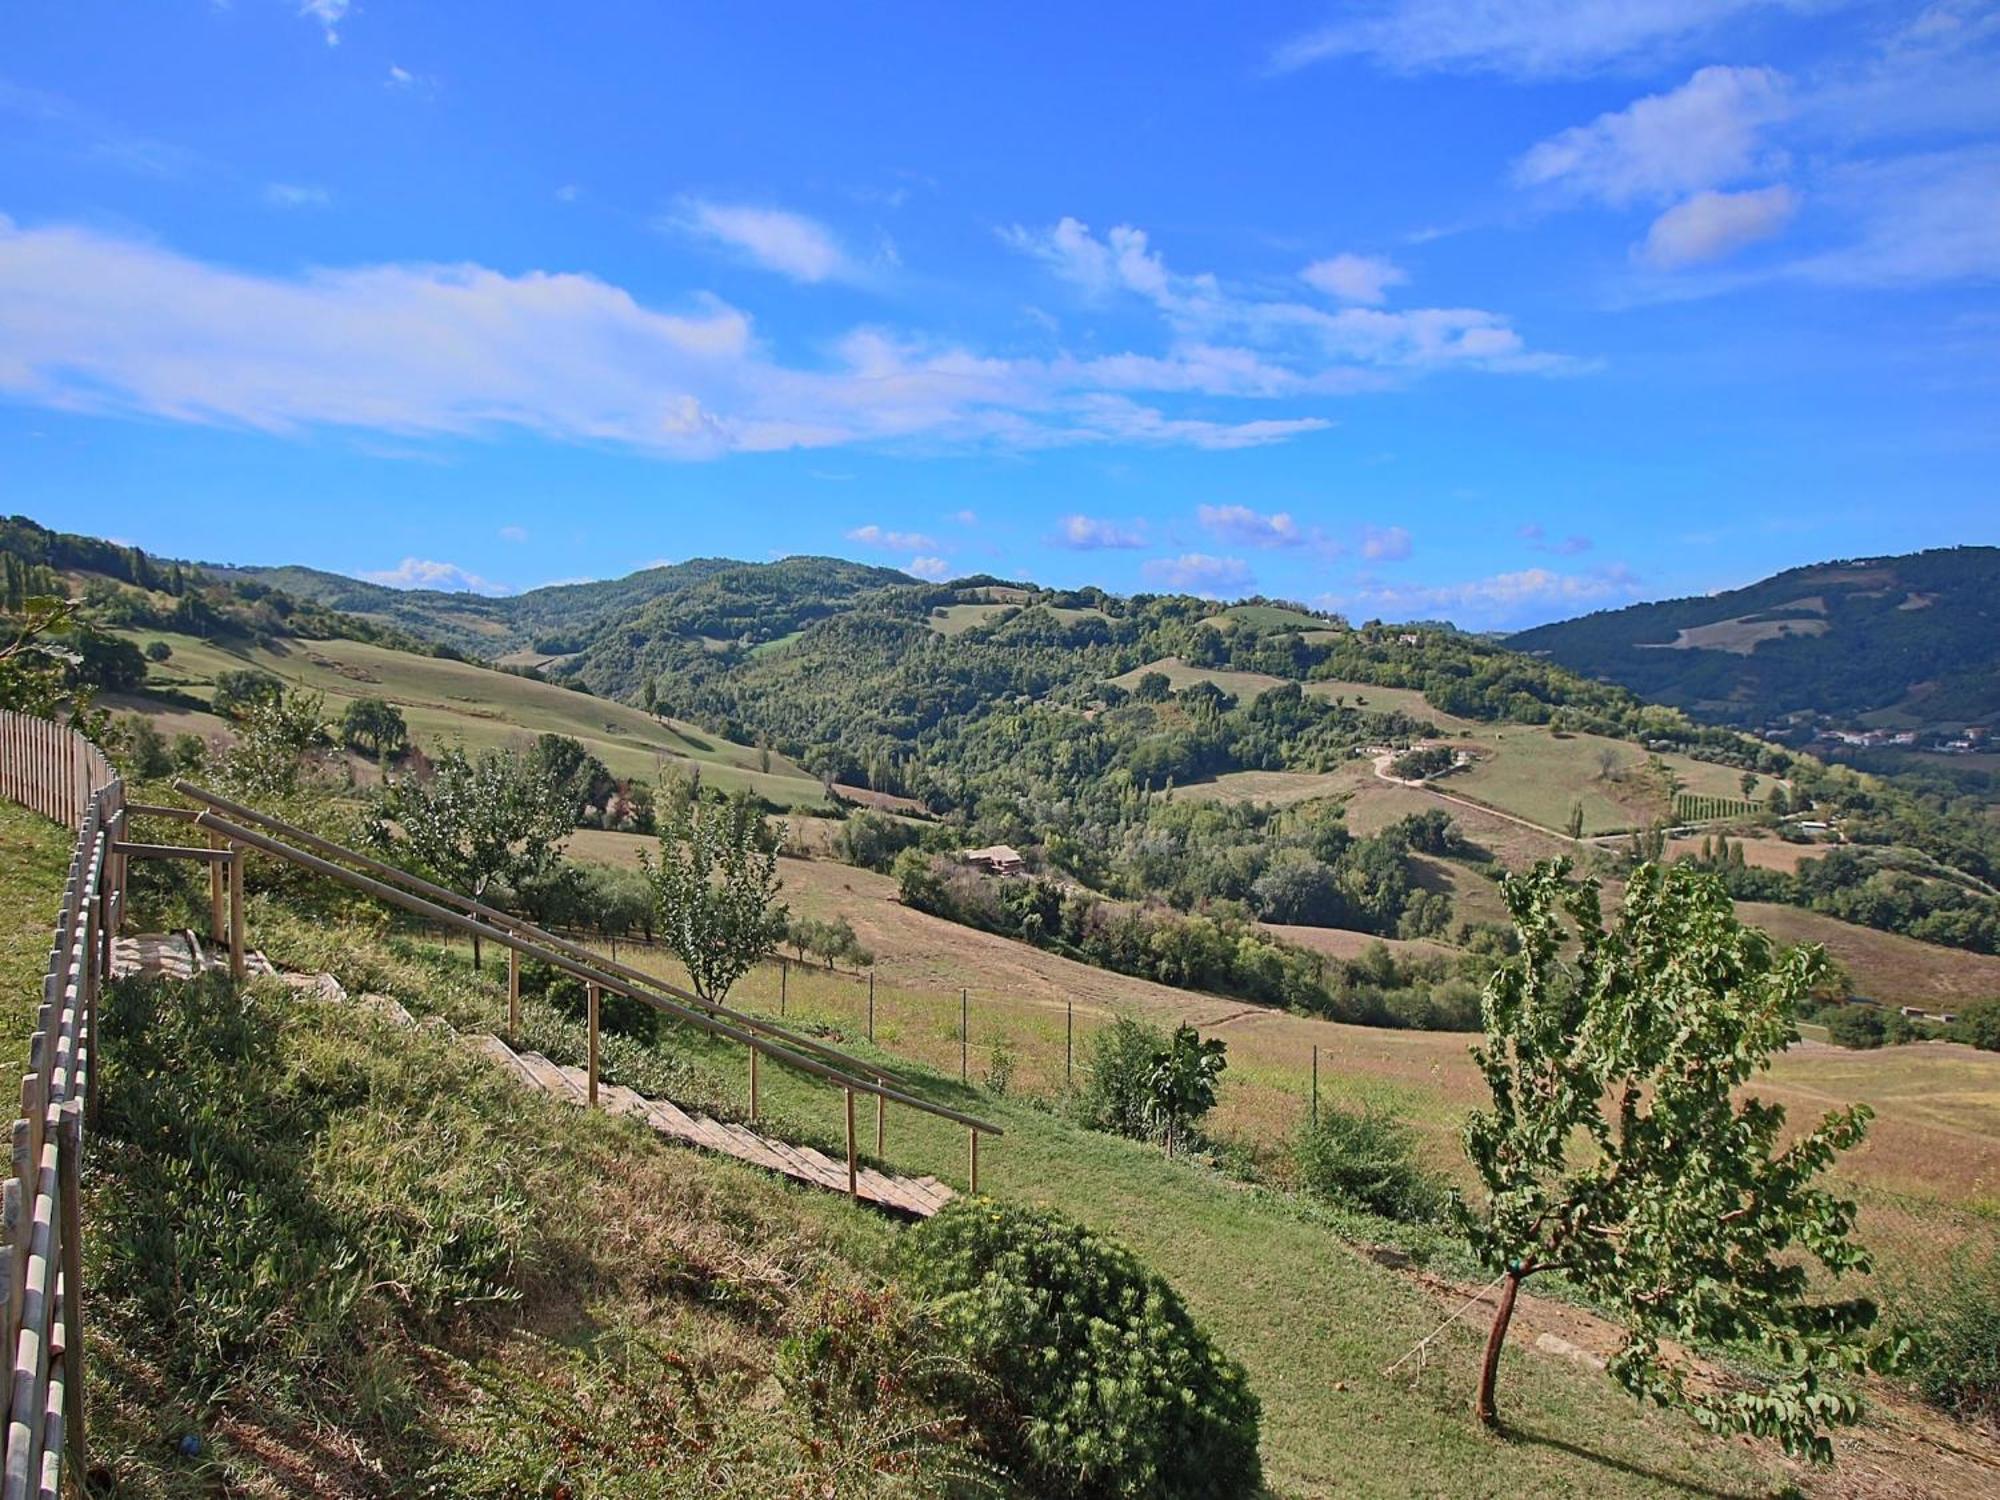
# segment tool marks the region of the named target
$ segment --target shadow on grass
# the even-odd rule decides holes
[[[1554,1450],[1586,1463],[1641,1481],[1690,1496],[1710,1497],[1714,1500],[1767,1500],[1772,1495],[1788,1492],[1770,1487],[1720,1488],[1700,1480],[1687,1478],[1613,1456],[1551,1434],[1536,1432],[1512,1423],[1502,1422],[1501,1437],[1511,1443]]]

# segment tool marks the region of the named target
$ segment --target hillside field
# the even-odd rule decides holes
[[[337,718],[347,702],[363,696],[382,697],[400,709],[417,744],[432,751],[456,742],[475,752],[546,732],[573,736],[619,776],[657,777],[661,761],[698,768],[706,781],[726,789],[747,788],[782,806],[822,806],[826,798],[818,780],[774,753],[771,773],[760,771],[760,752],[689,725],[652,717],[631,706],[469,663],[406,653],[351,640],[291,641],[276,647],[237,648],[167,632],[122,632],[137,645],[164,639],[173,657],[149,671],[149,683],[206,698],[218,672],[254,667],[326,696],[328,715]],[[155,703],[118,699],[159,715],[163,732],[227,733],[222,720]]]

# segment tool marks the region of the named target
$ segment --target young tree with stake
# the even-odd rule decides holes
[[[652,886],[661,932],[683,964],[696,995],[710,1004],[722,1004],[734,983],[786,937],[787,908],[774,900],[781,884],[777,871],[778,836],[746,796],[718,803],[696,797],[677,803],[660,835],[658,864],[641,856],[646,875]]]
[[[1464,1142],[1485,1191],[1476,1211],[1453,1194],[1453,1219],[1502,1286],[1474,1404],[1479,1420],[1495,1426],[1498,1364],[1521,1283],[1557,1271],[1623,1325],[1626,1337],[1608,1372],[1635,1397],[1686,1409],[1708,1430],[1774,1437],[1788,1452],[1824,1462],[1832,1455],[1826,1428],[1856,1419],[1856,1403],[1827,1378],[1882,1363],[1887,1351],[1867,1338],[1877,1311],[1869,1299],[1809,1300],[1807,1259],[1835,1275],[1867,1272],[1869,1257],[1850,1237],[1856,1209],[1820,1184],[1826,1167],[1864,1136],[1867,1106],[1829,1113],[1814,1129],[1781,1147],[1785,1110],[1736,1092],[1796,1035],[1795,1013],[1825,964],[1817,948],[1776,953],[1764,934],[1739,924],[1721,880],[1689,866],[1642,866],[1633,874],[1616,927],[1603,926],[1595,883],[1573,880],[1566,859],[1509,879],[1505,890],[1523,950],[1490,979],[1484,999],[1485,1043],[1473,1050],[1493,1099],[1467,1123]],[[1666,1338],[1685,1344],[1755,1346],[1778,1372],[1759,1389],[1696,1389],[1660,1349]]]

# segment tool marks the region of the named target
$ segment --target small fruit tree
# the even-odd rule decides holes
[[[676,802],[659,836],[659,861],[643,860],[652,887],[661,933],[686,968],[692,988],[703,1001],[720,1004],[736,981],[785,938],[788,910],[775,899],[781,884],[777,871],[778,835],[745,796],[717,802],[695,796]]]
[[[1869,1112],[1863,1104],[1834,1113],[1783,1147],[1784,1109],[1737,1093],[1796,1033],[1794,1014],[1824,963],[1816,948],[1778,952],[1761,932],[1742,926],[1718,877],[1687,866],[1644,865],[1634,872],[1615,928],[1602,923],[1596,883],[1574,880],[1567,860],[1541,864],[1505,886],[1523,951],[1494,974],[1484,996],[1485,1042],[1473,1051],[1493,1097],[1466,1125],[1465,1145],[1486,1192],[1476,1210],[1454,1196],[1453,1216],[1478,1257],[1502,1279],[1475,1404],[1480,1420],[1494,1425],[1497,1367],[1521,1282],[1556,1271],[1624,1325],[1626,1337],[1608,1372],[1636,1397],[1686,1409],[1707,1429],[1773,1437],[1794,1455],[1830,1459],[1826,1428],[1857,1416],[1852,1397],[1828,1386],[1828,1376],[1867,1367],[1882,1350],[1867,1337],[1877,1310],[1866,1298],[1822,1299],[1809,1294],[1810,1262],[1835,1275],[1868,1270],[1867,1254],[1850,1239],[1855,1209],[1821,1184],[1823,1170],[1862,1138]],[[1667,1338],[1688,1345],[1753,1347],[1776,1373],[1758,1388],[1698,1389],[1661,1349]]]

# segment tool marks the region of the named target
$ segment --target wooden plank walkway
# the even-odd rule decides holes
[[[599,1105],[638,1119],[669,1139],[722,1154],[799,1182],[845,1195],[848,1190],[847,1165],[810,1146],[790,1144],[740,1123],[718,1121],[663,1099],[648,1099],[628,1087],[599,1081]],[[187,979],[204,970],[228,971],[227,952],[206,951],[192,932],[122,936],[113,945],[113,976],[144,973]],[[582,1068],[557,1064],[535,1051],[516,1051],[497,1035],[466,1035],[466,1042],[523,1084],[579,1106],[587,1103],[588,1081]],[[856,1195],[862,1201],[913,1217],[930,1218],[956,1195],[953,1188],[932,1176],[906,1177],[862,1165],[856,1172]],[[303,995],[330,1002],[347,1001],[348,995],[331,974],[282,973],[279,977]],[[414,1024],[406,1008],[389,996],[363,995],[358,1002],[405,1026]],[[252,951],[245,960],[252,974],[278,974],[262,953]]]

